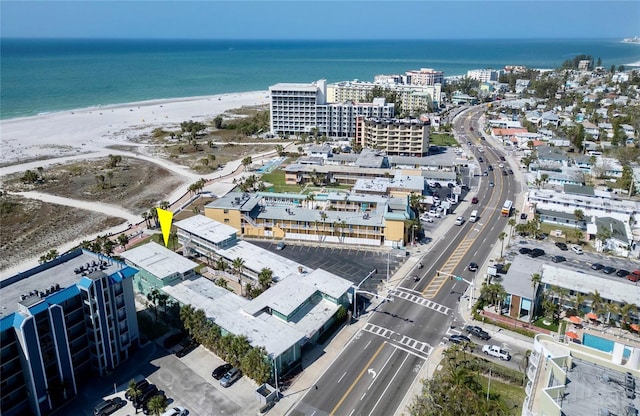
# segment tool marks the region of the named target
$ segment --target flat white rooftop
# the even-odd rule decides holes
[[[237,233],[236,229],[227,225],[210,219],[202,215],[196,215],[174,223],[175,226],[184,230],[192,234],[194,234],[205,240],[218,244],[228,239],[232,235]]]
[[[197,267],[198,264],[154,242],[151,242],[126,251],[121,254],[122,257],[139,267],[147,271],[153,275],[161,279],[178,274],[183,274]]]

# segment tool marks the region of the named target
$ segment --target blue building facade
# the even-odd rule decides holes
[[[102,375],[118,366],[128,358],[131,349],[137,347],[139,338],[132,279],[137,270],[113,259],[83,250],[76,250],[35,268],[0,282],[0,294],[5,308],[0,319],[0,413],[5,416],[22,415],[48,415],[78,394],[82,381],[92,376]]]

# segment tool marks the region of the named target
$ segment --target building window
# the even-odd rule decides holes
[[[224,223],[229,223],[229,219],[227,217],[225,220],[224,218]]]
[[[230,213],[229,212],[229,210],[228,209],[224,209],[223,213],[226,214]]]

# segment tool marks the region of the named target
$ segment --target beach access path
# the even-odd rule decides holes
[[[0,176],[61,163],[105,157],[111,154],[137,158],[160,165],[183,178],[182,185],[172,190],[166,199],[171,202],[171,211],[178,211],[189,201],[188,186],[202,177],[208,181],[203,190],[220,195],[234,188],[233,177],[245,174],[241,160],[229,162],[221,170],[205,175],[199,175],[182,166],[152,155],[105,148],[116,144],[134,146],[143,150],[146,146],[132,141],[157,127],[176,126],[182,121],[211,119],[226,111],[246,106],[268,104],[268,92],[259,91],[249,93],[227,94],[217,96],[188,98],[173,100],[160,100],[62,112],[0,121],[2,159],[0,163],[10,165],[0,168]],[[18,195],[51,203],[94,211],[123,219],[123,224],[98,234],[117,234],[136,224],[136,231],[142,222],[142,217],[114,204],[77,200],[36,192],[25,192]],[[38,264],[38,255],[0,272],[0,277],[3,278]],[[59,247],[50,247],[63,253],[83,241],[97,238],[96,234],[82,236]],[[275,150],[252,156],[254,162],[277,157]],[[136,124],[129,113],[135,113],[137,117],[143,117],[144,124]],[[291,143],[283,142],[284,147],[290,147]],[[33,160],[37,158],[48,158],[43,160]]]

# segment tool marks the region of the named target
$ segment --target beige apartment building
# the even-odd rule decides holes
[[[360,144],[364,148],[370,148],[379,150],[387,153],[387,155],[410,156],[416,156],[420,157],[428,154],[429,148],[430,120],[426,119],[387,119],[359,117],[357,124],[355,142]]]

